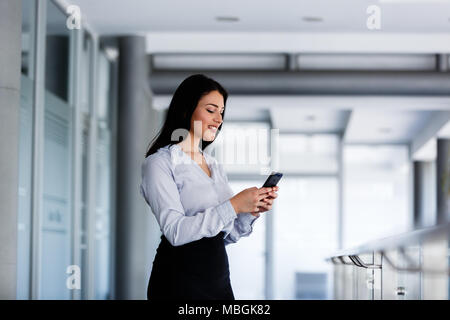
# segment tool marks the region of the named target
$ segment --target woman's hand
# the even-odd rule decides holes
[[[230,201],[236,212],[237,213],[252,212],[256,212],[260,209],[257,208],[265,204],[262,199],[266,198],[271,190],[271,188],[261,188],[254,187],[245,189],[230,199]]]
[[[249,212],[255,216],[259,216],[258,212],[264,212],[270,210],[274,199],[278,196],[275,191],[278,191],[278,187],[271,188],[260,188],[254,187],[243,190],[239,193],[229,200],[238,214],[240,213]]]
[[[259,217],[261,212],[265,212],[271,210],[274,199],[277,198],[278,194],[276,193],[279,189],[279,187],[277,186],[272,188],[273,191],[269,192],[267,197],[262,200],[264,203],[265,204],[259,207],[257,212],[250,212],[253,216],[258,217]]]

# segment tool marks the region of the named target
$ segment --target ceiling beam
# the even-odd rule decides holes
[[[450,111],[450,95],[437,97],[429,96],[398,96],[348,95],[246,95],[231,94],[226,104],[238,109],[251,110],[269,110],[272,108],[308,108],[326,110],[376,110],[381,112],[392,110],[427,111],[446,110]],[[166,94],[162,95],[153,95],[153,107],[156,109],[166,109],[173,95]]]
[[[331,95],[428,95],[450,95],[450,72],[398,71],[392,72],[370,71],[297,71],[212,71],[205,74],[220,82],[231,94],[245,94],[266,95],[270,94]],[[149,80],[152,91],[156,94],[172,94],[181,82],[187,77],[196,72],[182,71],[154,71],[149,75]]]
[[[450,32],[444,33],[383,33],[367,31],[358,33],[332,32],[334,33],[306,32],[150,32],[146,34],[147,42],[147,54],[157,53],[266,53],[380,53],[384,54],[389,53],[429,53],[433,54],[450,53]]]
[[[450,111],[439,111],[429,120],[427,124],[419,133],[416,137],[414,137],[411,143],[411,153],[413,154],[426,144],[429,140],[436,136],[440,129],[444,127],[450,119]]]

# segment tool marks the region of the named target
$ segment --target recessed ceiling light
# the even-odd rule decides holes
[[[383,128],[379,128],[379,132],[383,134],[387,134],[391,133],[392,129],[388,127],[381,127]]]
[[[216,20],[220,22],[238,22],[240,19],[238,17],[230,16],[220,16],[216,17]]]
[[[306,22],[323,22],[323,18],[321,17],[309,16],[306,16],[302,17],[302,20]]]

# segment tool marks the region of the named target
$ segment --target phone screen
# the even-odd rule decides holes
[[[264,184],[263,187],[272,187],[276,186],[279,181],[283,175],[282,173],[274,172],[267,178],[267,179]]]

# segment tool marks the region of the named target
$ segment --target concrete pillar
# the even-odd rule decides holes
[[[18,164],[19,126],[20,94],[21,56],[21,39],[22,1],[12,0],[1,0],[0,5],[0,132],[0,248],[0,299],[16,299],[17,240]]]
[[[152,95],[148,81],[149,66],[147,61],[145,37],[137,36],[127,36],[119,39],[119,84],[118,119],[117,172],[116,255],[116,299],[146,299],[147,286],[153,260],[159,240],[160,234],[155,218],[150,213],[147,205],[141,195],[139,188],[141,181],[141,165],[145,157],[147,147],[157,127],[152,107]]]
[[[413,186],[413,211],[414,215],[413,220],[415,229],[435,226],[436,222],[436,164],[432,161],[414,161],[413,165],[414,169]]]
[[[449,55],[447,54],[438,54],[437,57],[437,70],[441,72],[447,72],[449,69]]]
[[[436,168],[437,178],[437,223],[439,224],[443,223],[450,222],[450,139],[437,139],[437,158],[436,162],[437,166]]]
[[[420,161],[413,161],[413,171],[414,169],[413,178],[414,182],[413,185],[413,212],[414,216],[413,217],[414,229],[418,229],[423,227],[423,209],[422,211],[423,203],[422,205],[423,199],[423,176],[424,162]]]

